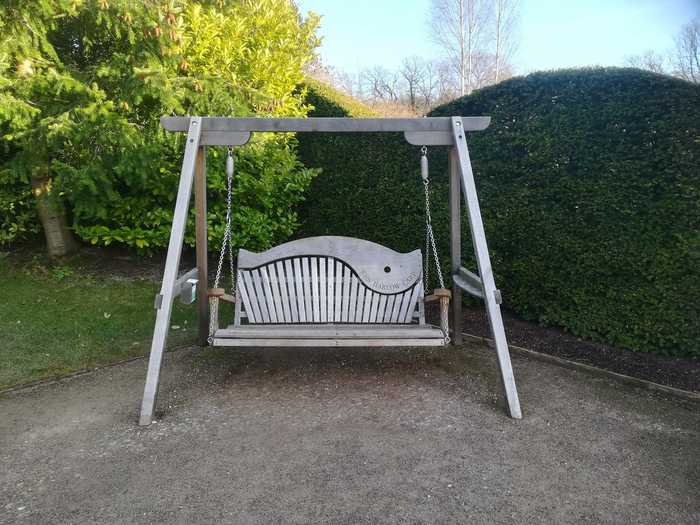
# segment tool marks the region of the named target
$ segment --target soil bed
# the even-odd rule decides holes
[[[553,327],[544,327],[521,319],[504,310],[503,317],[509,344],[582,363],[615,372],[673,387],[696,392],[700,391],[700,360],[664,357],[584,340]],[[463,331],[476,336],[492,338],[484,308],[465,308],[464,312]]]

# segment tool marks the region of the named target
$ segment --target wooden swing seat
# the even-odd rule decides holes
[[[442,330],[425,323],[421,250],[403,254],[369,241],[341,236],[321,236],[291,241],[261,253],[239,250],[234,322],[231,326],[214,330],[211,342],[216,346],[256,347],[265,346],[444,346],[446,337]]]

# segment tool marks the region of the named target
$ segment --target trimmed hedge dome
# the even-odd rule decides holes
[[[434,110],[430,116],[491,115],[490,129],[469,136],[469,145],[498,287],[502,288],[505,306],[527,319],[560,326],[580,336],[637,350],[700,357],[700,86],[669,77],[633,69],[561,70],[518,77],[479,91]],[[375,137],[344,144],[342,151],[333,151],[334,138],[327,139],[326,146],[303,149],[304,161],[325,171],[314,182],[307,198],[305,230],[306,234],[336,233],[370,238],[404,251],[422,246],[423,227],[417,150],[396,136]],[[444,258],[448,261],[446,155],[431,148],[431,172],[435,181],[434,214]],[[469,239],[463,239],[465,260],[473,260]]]

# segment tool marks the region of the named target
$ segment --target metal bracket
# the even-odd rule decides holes
[[[194,303],[196,299],[196,294],[198,279],[194,278],[190,278],[185,281],[182,285],[179,296],[181,303],[188,305]]]
[[[499,289],[495,289],[497,290],[494,290],[494,295],[496,303],[500,305],[501,303],[502,305],[502,295],[500,290]]]
[[[154,305],[154,309],[158,311],[161,307],[163,302],[163,295],[159,293],[155,295]]]

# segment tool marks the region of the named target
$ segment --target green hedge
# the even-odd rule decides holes
[[[700,87],[680,80],[633,69],[594,69],[541,72],[503,82],[436,109],[431,115],[490,115],[493,119],[489,130],[471,135],[469,143],[498,286],[503,290],[505,305],[524,318],[562,327],[579,336],[637,350],[676,356],[700,357]],[[335,137],[306,143],[302,136],[302,158],[308,165],[322,168],[324,173],[315,180],[307,197],[304,234],[336,233],[370,238],[403,251],[423,245],[422,211],[418,166],[419,152],[394,135],[341,140]],[[431,148],[431,170],[435,183],[435,216],[440,248],[448,259],[446,154],[438,148]],[[464,257],[473,261],[469,239],[464,239]]]

